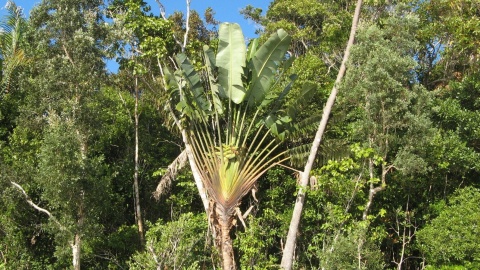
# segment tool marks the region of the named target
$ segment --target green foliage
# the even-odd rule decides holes
[[[214,17],[215,13],[212,8],[207,8],[204,13],[204,18],[202,19],[199,12],[193,9],[190,10],[189,27],[189,31],[187,37],[187,42],[185,52],[198,68],[201,64],[201,58],[198,57],[204,45],[215,47],[218,42],[218,21],[216,21]],[[168,17],[168,20],[173,22],[172,27],[176,37],[185,37],[186,27],[186,14],[176,10],[172,15]]]
[[[242,78],[244,70],[246,57],[246,45],[245,47],[243,32],[238,24],[233,24],[225,23],[220,25],[218,50],[216,57],[216,65],[218,68],[219,95],[224,98],[227,98],[238,104],[242,102],[246,93],[243,83]]]
[[[0,54],[2,73],[0,103],[0,269],[67,269],[71,267],[71,241],[75,232],[82,234],[82,269],[155,269],[159,268],[212,269],[219,266],[219,256],[213,247],[207,223],[190,170],[182,170],[160,201],[153,201],[151,194],[159,178],[181,149],[178,134],[169,132],[172,128],[164,110],[165,104],[179,105],[176,114],[185,127],[200,131],[189,120],[199,120],[204,130],[221,139],[207,156],[224,162],[224,172],[232,173],[246,150],[238,139],[265,123],[258,137],[268,143],[277,144],[269,132],[286,141],[272,152],[280,153],[288,149],[299,166],[303,166],[324,103],[333,83],[348,33],[354,1],[274,0],[266,11],[249,6],[241,12],[257,23],[263,36],[252,41],[247,48],[237,26],[218,27],[212,9],[206,9],[204,20],[197,11],[191,9],[190,28],[184,53],[172,61],[168,58],[182,50],[180,43],[186,30],[186,15],[177,11],[166,19],[151,14],[151,9],[143,0],[113,0],[105,10],[104,0],[51,0],[38,3],[27,20],[12,2],[8,1],[7,14],[1,23]],[[428,269],[480,269],[478,249],[480,134],[479,17],[477,1],[465,0],[398,1],[365,0],[362,20],[347,72],[314,171],[298,236],[295,267],[301,269],[421,269],[425,258]],[[235,256],[241,269],[277,269],[297,189],[296,174],[276,166],[257,180],[256,200],[247,195],[238,206],[243,213],[253,205],[245,229],[239,221],[234,226]],[[135,78],[139,88],[140,188],[143,215],[149,221],[148,244],[143,250],[140,245],[134,219],[132,178],[134,145],[133,120]],[[10,181],[21,184],[32,201],[50,211],[66,228],[62,230],[44,214],[33,209]],[[119,74],[106,74],[104,59],[116,56],[121,65]],[[362,217],[371,187],[386,188],[375,195],[365,221]],[[157,59],[170,68],[165,70],[169,93],[164,93]],[[104,13],[114,20],[105,21]],[[174,72],[174,65],[183,70]]]
[[[0,33],[0,66],[1,64],[0,84],[1,88],[0,99],[3,99],[3,95],[13,90],[16,83],[13,77],[20,67],[29,64],[30,60],[26,55],[24,49],[23,50],[26,28],[26,22],[21,7],[18,7],[13,1],[8,0],[6,6],[8,14],[2,21],[0,25],[1,32]]]
[[[250,218],[246,221],[248,225],[244,232],[238,232],[235,240],[235,244],[238,248],[240,257],[240,264],[242,269],[278,269],[278,257],[271,253],[272,247],[278,244],[274,241],[283,235],[283,231],[278,228],[283,223],[278,215],[269,209],[267,209],[262,216],[258,216],[254,218]],[[266,230],[265,228],[271,228]]]
[[[480,74],[478,71],[473,74],[466,76],[459,81],[451,81],[448,86],[437,89],[436,94],[436,101],[433,110],[435,119],[441,128],[450,131],[455,132],[463,141],[467,142],[467,146],[473,149],[477,152],[480,150],[479,144],[480,140],[480,126],[477,120],[480,116],[479,112],[480,106],[480,83],[479,85]]]
[[[51,244],[51,235],[45,233],[43,229],[37,225],[46,220],[45,216],[41,216],[24,201],[24,197],[15,189],[11,185],[8,181],[14,179],[18,181],[13,173],[7,173],[2,165],[0,181],[3,188],[0,194],[0,262],[0,269],[46,269],[47,266],[53,264],[53,247]]]
[[[324,269],[334,270],[351,269],[351,270],[358,269],[385,269],[385,265],[383,262],[383,254],[381,253],[379,245],[372,241],[370,241],[363,246],[362,251],[362,260],[359,267],[357,248],[358,237],[363,237],[356,234],[363,234],[362,232],[356,231],[344,236],[343,235],[338,238],[331,252],[327,251],[323,254],[321,266]]]
[[[175,180],[175,184],[173,185],[172,190],[167,198],[166,197],[165,203],[170,210],[169,216],[177,216],[183,213],[192,211],[193,212],[198,212],[202,213],[202,206],[196,203],[200,200],[197,188],[192,180],[193,177],[190,171],[185,170],[180,173]]]
[[[307,0],[295,1],[278,0],[272,2],[267,12],[266,17],[262,22],[265,27],[267,33],[271,33],[281,28],[288,32],[293,41],[290,48],[294,56],[298,56],[302,55],[311,50],[324,53],[331,56],[339,52],[343,47],[346,42],[349,27],[351,23],[351,11],[347,9],[355,5],[350,5],[351,1],[337,1],[333,3],[330,1],[311,1]],[[254,18],[256,13],[250,12]],[[331,57],[329,60],[335,61]]]
[[[379,179],[368,177],[367,163],[370,159],[374,160],[374,165],[379,167],[385,162],[378,156],[372,148],[362,148],[358,143],[351,146],[350,155],[338,160],[331,160],[319,169],[314,171],[315,179],[311,184],[311,190],[307,191],[308,200],[312,205],[304,210],[303,222],[307,224],[316,224],[316,226],[309,226],[304,229],[302,239],[308,262],[313,265],[327,269],[355,269],[359,268],[372,269],[383,269],[382,254],[378,246],[384,235],[383,229],[370,227],[373,222],[385,215],[385,209],[379,209],[368,216],[367,220],[362,220],[362,215],[368,196],[369,183],[378,184]]]
[[[242,269],[278,269],[282,251],[279,245],[288,230],[288,222],[291,216],[292,210],[290,206],[294,200],[294,194],[296,187],[296,182],[289,171],[278,167],[273,167],[257,182],[259,191],[255,194],[259,201],[259,205],[255,207],[252,212],[252,216],[246,220],[247,228],[243,230],[238,223],[234,245],[238,247],[239,257],[239,262]],[[249,207],[249,204],[253,204],[253,200],[250,198],[241,209]]]
[[[208,268],[212,267],[211,262],[214,254],[208,244],[207,227],[207,223],[205,215],[195,215],[191,213],[181,214],[178,220],[165,223],[160,220],[154,224],[150,224],[146,236],[147,242],[145,251],[136,253],[132,258],[129,264],[130,269],[157,269],[170,268],[191,269]]]
[[[113,1],[109,8],[114,19],[116,28],[120,36],[119,42],[130,43],[126,45],[137,47],[141,53],[139,56],[143,58],[154,58],[158,57],[162,58],[170,54],[174,51],[175,43],[172,30],[172,22],[151,14],[147,14],[151,8],[144,2],[136,0],[127,0],[123,1]],[[128,49],[123,46],[121,50]],[[134,55],[139,52],[133,51]]]
[[[432,57],[436,59],[433,67],[431,67],[430,74],[426,74],[429,86],[434,87],[442,84],[436,80],[447,78],[453,80],[466,74],[477,71],[480,62],[478,57],[479,49],[480,31],[478,31],[480,24],[480,16],[478,13],[478,6],[476,1],[468,0],[455,1],[453,0],[436,0],[434,1],[422,1],[419,5],[419,14],[421,15],[423,26],[420,32],[421,37],[425,39],[430,39],[428,44],[435,53]],[[442,46],[435,45],[436,42]],[[437,56],[441,56],[440,60]]]
[[[480,190],[472,187],[456,190],[454,195],[449,198],[448,204],[443,207],[439,212],[437,217],[433,219],[422,229],[417,234],[418,243],[421,251],[424,253],[428,263],[436,267],[440,267],[444,265],[461,265],[469,269],[474,269],[478,268],[480,260],[479,245],[480,241],[479,237],[480,233],[479,228],[480,214]]]

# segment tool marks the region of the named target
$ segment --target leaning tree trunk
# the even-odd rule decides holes
[[[318,128],[310,153],[309,157],[305,166],[304,170],[300,175],[300,189],[298,193],[288,233],[281,263],[281,267],[284,269],[292,269],[294,252],[296,243],[297,233],[305,199],[305,190],[307,187],[309,179],[309,175],[311,170],[327,124],[330,113],[337,95],[339,85],[345,73],[346,67],[346,63],[350,54],[350,50],[353,44],[360,15],[362,0],[358,0],[357,2],[349,39],[347,45],[339,72],[332,90],[324,109],[321,121]]]

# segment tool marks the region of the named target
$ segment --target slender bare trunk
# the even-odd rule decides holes
[[[138,102],[139,98],[138,79],[139,78],[135,77],[135,106],[134,110],[135,124],[135,154],[134,160],[135,164],[134,173],[134,192],[135,198],[134,202],[135,208],[135,218],[137,223],[138,229],[139,238],[142,246],[145,244],[144,229],[141,211],[139,189],[139,182],[138,178],[139,174],[139,137],[138,135],[139,121]]]
[[[404,214],[405,216],[403,222],[399,220],[400,211],[397,212],[396,217],[396,228],[392,227],[395,233],[401,240],[402,245],[400,255],[398,262],[395,259],[395,254],[393,254],[393,261],[397,266],[397,270],[401,270],[403,263],[409,258],[405,256],[406,249],[408,245],[409,245],[416,234],[417,229],[417,225],[412,223],[411,217],[411,213],[409,210],[409,196],[408,198]]]
[[[338,91],[338,87],[346,71],[346,63],[350,54],[350,50],[353,44],[360,15],[362,0],[358,0],[357,2],[349,39],[347,45],[343,58],[342,63],[333,88],[325,106],[320,124],[319,125],[310,153],[309,157],[305,166],[304,171],[301,175],[300,184],[300,189],[298,193],[288,233],[281,263],[281,267],[284,269],[292,269],[294,251],[296,243],[298,227],[299,227],[301,216],[305,199],[305,190],[307,187],[310,173],[328,121],[329,115],[332,109]]]
[[[81,262],[81,232],[83,228],[85,216],[84,213],[84,194],[85,196],[84,190],[80,191],[80,197],[81,199],[78,211],[77,229],[76,230],[73,241],[71,245],[72,251],[72,262],[74,270],[80,270]]]
[[[188,34],[190,29],[189,25],[190,19],[190,8],[191,0],[186,0],[186,9],[187,7],[186,16],[186,21],[185,26],[186,26],[183,43],[182,48],[182,53],[186,52],[185,51],[188,39]]]
[[[73,266],[74,270],[80,270],[81,254],[81,237],[79,233],[76,233],[74,237],[74,240],[71,246],[72,248]]]
[[[404,225],[402,239],[402,247],[400,257],[399,263],[397,265],[397,270],[401,270],[402,269],[402,265],[404,261],[405,252],[406,244],[407,246],[406,235],[406,225]]]

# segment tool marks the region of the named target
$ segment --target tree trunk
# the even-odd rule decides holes
[[[72,250],[72,254],[73,262],[72,260],[74,270],[80,270],[81,258],[81,232],[83,228],[85,216],[84,213],[84,191],[82,191],[84,190],[80,191],[80,195],[81,199],[78,212],[77,228],[74,237],[73,243],[71,244]]]
[[[236,268],[235,266],[233,248],[232,241],[230,237],[230,230],[232,223],[231,224],[232,219],[227,216],[229,215],[221,215],[219,220],[221,232],[221,250],[223,270],[232,270]]]
[[[80,270],[80,265],[81,259],[80,261],[81,255],[81,237],[79,233],[76,233],[74,237],[74,241],[71,246],[72,246],[73,264],[73,269],[76,270]]]
[[[305,199],[305,190],[307,187],[309,179],[309,175],[311,170],[326,127],[326,125],[338,91],[338,87],[345,73],[346,67],[346,63],[350,54],[350,50],[353,44],[360,15],[362,0],[358,0],[357,2],[349,39],[345,51],[340,69],[333,88],[325,106],[320,124],[319,125],[308,159],[303,172],[300,176],[300,189],[298,193],[288,233],[281,263],[281,267],[284,269],[292,269],[294,251],[296,243],[297,233]]]
[[[138,79],[139,78],[135,77],[135,106],[134,110],[135,126],[135,155],[134,160],[135,164],[134,173],[134,194],[135,198],[134,202],[135,212],[135,218],[137,223],[140,242],[142,246],[145,244],[144,231],[143,222],[141,212],[140,201],[138,177],[139,175],[139,140],[138,135],[139,121],[138,104],[139,94],[138,83]]]
[[[187,132],[186,130],[182,128],[181,131],[184,144],[188,159],[192,172],[193,177],[203,204],[207,215],[208,216],[210,212],[209,211],[209,202],[206,189],[204,186],[200,172],[194,158],[192,147],[188,141],[188,137]]]

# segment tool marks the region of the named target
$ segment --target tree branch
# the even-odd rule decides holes
[[[74,67],[75,67],[74,61],[73,60],[70,56],[68,52],[66,47],[64,46],[66,45],[62,45],[62,47],[65,53],[67,58]]]
[[[187,163],[188,158],[186,150],[183,150],[180,154],[167,168],[167,169],[166,173],[162,176],[160,181],[154,193],[153,192],[154,198],[158,200],[169,188],[171,184],[172,181],[176,178],[178,173]]]
[[[157,269],[160,270],[162,269],[162,265],[159,259],[158,258],[157,254],[156,254],[152,244],[151,242],[148,246],[147,244],[147,248],[151,254],[157,266]]]
[[[166,16],[165,8],[162,3],[158,0],[156,0],[156,3],[159,5],[160,13],[162,17],[165,21],[168,20]]]
[[[12,181],[10,181],[11,184],[18,189],[19,189],[24,196],[28,204],[32,206],[35,209],[45,214],[57,224],[61,230],[68,231],[51,213],[47,210],[39,206],[32,201],[24,189],[18,184]]]
[[[185,52],[188,36],[189,31],[190,29],[189,25],[190,17],[190,6],[191,0],[186,0],[187,7],[186,22],[186,30],[184,35],[184,39],[182,49],[182,53]]]

